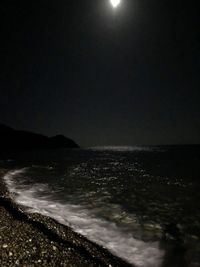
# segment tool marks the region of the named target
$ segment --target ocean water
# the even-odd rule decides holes
[[[37,212],[52,217],[61,223],[69,226],[89,239],[105,247],[114,254],[122,258],[135,266],[141,267],[180,266],[200,266],[200,154],[199,147],[99,147],[84,149],[44,151],[24,153],[20,155],[15,155],[9,160],[0,162],[0,167],[8,169],[4,179],[15,201],[25,206],[29,212]]]

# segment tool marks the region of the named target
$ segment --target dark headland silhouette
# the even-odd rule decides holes
[[[72,140],[62,135],[57,135],[52,137],[48,137],[44,135],[22,130],[16,130],[3,124],[0,124],[0,147],[1,151],[25,150],[45,149],[66,148],[78,148],[79,146]]]

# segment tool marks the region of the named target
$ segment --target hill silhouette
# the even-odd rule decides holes
[[[16,130],[6,125],[2,124],[0,124],[0,147],[1,151],[23,150],[44,149],[66,148],[77,148],[78,146],[74,141],[62,135],[52,136],[54,137],[48,137],[44,135],[22,130]]]

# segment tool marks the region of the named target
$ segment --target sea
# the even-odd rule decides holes
[[[96,147],[80,149],[63,149],[25,152],[14,154],[9,158],[0,161],[0,167],[8,170],[3,178],[14,200],[25,207],[28,213],[39,213],[53,218],[59,222],[70,227],[76,232],[84,236],[90,240],[106,248],[112,253],[137,267],[169,267],[200,266],[200,146],[150,146],[114,147]]]

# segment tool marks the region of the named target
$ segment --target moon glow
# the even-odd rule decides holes
[[[114,8],[118,7],[121,2],[121,0],[110,0],[111,4],[113,7]]]

